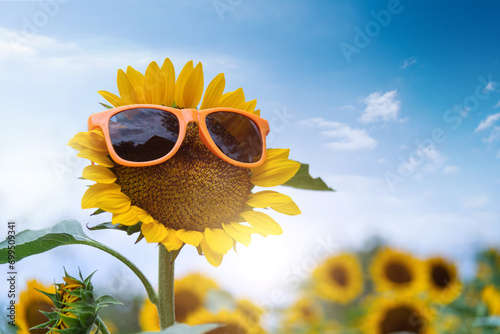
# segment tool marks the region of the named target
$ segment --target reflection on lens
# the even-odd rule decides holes
[[[110,138],[114,149],[118,156],[125,160],[133,162],[139,162],[150,161],[161,158],[166,155],[172,150],[176,143],[179,135],[179,122],[177,118],[174,114],[160,110],[149,108],[137,108],[123,111],[110,118],[109,127]]]
[[[215,112],[206,116],[206,125],[209,133],[216,146],[227,156],[239,162],[248,163],[257,162],[262,158],[263,146],[261,135],[258,127],[251,119],[241,114],[232,112]]]

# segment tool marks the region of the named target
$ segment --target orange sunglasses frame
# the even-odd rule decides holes
[[[229,163],[238,167],[251,168],[259,166],[264,163],[266,156],[266,143],[265,138],[269,132],[269,126],[268,121],[258,116],[242,110],[231,108],[220,107],[201,110],[193,109],[180,109],[150,104],[135,104],[110,109],[97,113],[91,115],[88,120],[88,129],[93,130],[100,127],[103,132],[108,150],[113,160],[118,164],[131,167],[142,167],[155,165],[164,162],[173,156],[179,149],[184,139],[188,123],[196,121],[199,125],[199,134],[202,141],[216,156]],[[135,162],[122,159],[115,151],[112,144],[109,132],[109,122],[111,117],[123,111],[138,108],[146,108],[159,110],[171,113],[175,115],[179,122],[179,135],[176,143],[173,148],[167,155],[155,160],[140,162]],[[245,163],[234,160],[224,154],[216,145],[212,139],[207,129],[205,119],[207,115],[216,112],[230,112],[240,114],[245,116],[252,120],[257,126],[260,132],[263,146],[262,158],[259,161],[251,163]]]

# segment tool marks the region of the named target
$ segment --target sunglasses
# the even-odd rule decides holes
[[[148,104],[140,104],[119,107],[93,114],[88,118],[88,129],[102,128],[108,150],[112,159],[118,164],[133,167],[149,166],[161,163],[172,157],[177,151],[181,145],[185,136],[188,122],[197,122],[199,126],[199,136],[202,141],[216,156],[233,165],[248,168],[256,167],[264,163],[266,155],[266,147],[265,138],[269,131],[269,125],[267,120],[245,111],[231,108],[214,108],[202,110],[192,109],[180,109]]]

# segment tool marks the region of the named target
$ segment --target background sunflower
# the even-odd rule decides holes
[[[389,248],[385,248],[378,251],[372,261],[370,268],[370,272],[376,288],[379,291],[391,292],[398,294],[417,294],[423,292],[426,286],[427,269],[420,260],[408,253]]]
[[[42,334],[46,333],[46,330],[42,329],[29,330],[30,328],[47,322],[47,317],[40,312],[40,310],[48,312],[52,311],[54,306],[50,298],[36,290],[39,290],[51,293],[55,292],[55,286],[46,286],[34,279],[27,282],[27,287],[20,291],[19,303],[16,306],[17,313],[15,322],[18,327],[18,334]]]
[[[327,260],[314,271],[313,276],[317,295],[328,300],[344,304],[350,302],[361,294],[363,287],[363,281],[364,279],[360,262],[354,254],[344,253],[327,259]]]

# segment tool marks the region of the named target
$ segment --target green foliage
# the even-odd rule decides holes
[[[26,230],[21,232],[16,235],[16,247],[15,249],[16,261],[19,261],[28,256],[42,253],[57,247],[72,244],[89,244],[93,245],[98,243],[87,236],[82,229],[80,223],[74,220],[65,220],[52,227],[40,230]],[[8,255],[8,240],[6,239],[0,243],[0,264],[7,263]]]
[[[142,332],[137,334],[171,334],[202,334],[217,328],[221,326],[217,324],[205,324],[201,325],[191,326],[184,324],[177,323],[166,330],[159,332]]]
[[[332,188],[328,187],[324,181],[320,177],[314,178],[309,174],[309,164],[301,164],[301,165],[297,173],[288,181],[282,185],[296,188],[309,190],[326,191],[334,191]]]

